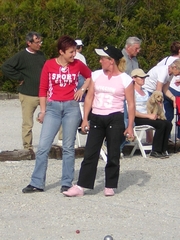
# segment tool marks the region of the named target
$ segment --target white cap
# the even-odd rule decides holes
[[[77,43],[77,46],[84,46],[84,43],[83,45],[82,40],[78,39],[74,41]]]
[[[107,53],[102,50],[104,49],[95,49],[95,52],[100,56],[110,57]]]

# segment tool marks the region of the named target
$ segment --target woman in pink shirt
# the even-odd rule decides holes
[[[30,184],[22,190],[25,193],[31,193],[37,191],[43,191],[45,186],[46,173],[48,162],[48,154],[54,139],[61,125],[63,130],[63,145],[62,158],[63,162],[61,184],[61,193],[71,187],[74,176],[74,167],[75,153],[74,146],[77,129],[81,120],[81,115],[78,101],[82,99],[82,96],[88,87],[90,82],[91,72],[89,68],[79,60],[73,58],[76,56],[76,42],[68,36],[62,36],[58,41],[57,45],[59,56],[55,58],[46,61],[41,74],[39,93],[40,101],[40,108],[41,110],[38,117],[38,122],[43,123],[42,127],[39,145],[36,155],[36,164],[32,175]],[[86,79],[81,89],[77,90],[78,80],[79,73]]]
[[[107,140],[107,163],[105,169],[105,187],[104,192],[105,196],[110,196],[114,195],[114,188],[117,188],[119,176],[119,171],[120,145],[123,139],[123,135],[129,135],[129,137],[133,137],[133,127],[135,111],[134,98],[134,91],[131,77],[124,73],[125,63],[121,50],[109,45],[102,49],[95,49],[96,53],[100,56],[100,62],[103,70],[98,70],[92,73],[92,78],[87,95],[85,99],[84,108],[84,116],[82,124],[82,129],[88,128],[89,132],[85,149],[84,159],[82,163],[77,184],[72,187],[67,191],[62,192],[67,196],[82,196],[84,193],[84,188],[93,189],[95,180],[100,151],[104,138]],[[124,101],[125,97],[127,101],[129,113],[129,124],[126,130],[124,124]],[[92,107],[92,113],[90,119],[90,127],[87,119]]]

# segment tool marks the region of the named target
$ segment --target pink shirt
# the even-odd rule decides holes
[[[118,112],[124,112],[125,89],[126,88],[127,88],[132,81],[131,77],[125,73],[121,73],[120,75],[111,77],[112,78],[108,79],[108,76],[104,74],[103,70],[98,70],[92,73],[92,80],[94,81],[95,87],[95,91],[93,103],[92,108],[92,113],[100,115],[107,115],[111,113]]]

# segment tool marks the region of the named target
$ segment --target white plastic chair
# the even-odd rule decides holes
[[[142,140],[143,138],[143,137],[147,130],[155,130],[152,126],[148,125],[141,125],[139,126],[135,126],[134,129],[134,135],[136,138],[133,144],[134,144],[134,146],[131,152],[130,156],[131,158],[134,154],[136,150],[136,149],[140,149],[141,153],[144,158],[148,157],[147,156],[145,151],[148,150],[152,150],[152,144],[147,144],[149,145],[143,144]]]
[[[81,137],[84,136],[82,137],[86,139],[83,139],[83,142],[85,142],[87,137],[87,134],[80,134],[79,131],[81,128],[82,127],[78,127],[76,136],[78,145],[78,147],[83,147],[84,144],[81,143]],[[84,102],[79,102],[79,105],[82,118],[83,118],[83,114]]]

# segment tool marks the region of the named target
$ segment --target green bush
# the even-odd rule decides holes
[[[16,80],[6,80],[2,85],[1,91],[13,93],[17,93],[17,88],[18,84]]]
[[[81,38],[84,44],[83,53],[87,60],[88,66],[93,70],[100,68],[99,59],[95,53],[93,48],[102,47],[108,43],[123,49],[126,39],[130,36],[136,36],[142,39],[141,51],[138,57],[139,65],[146,71],[153,67],[160,60],[169,54],[170,43],[179,40],[180,23],[179,25],[180,0],[165,0],[161,1],[141,0],[86,0],[13,0],[0,0],[0,30],[1,34],[0,43],[0,66],[6,60],[25,47],[25,35],[30,31],[36,31],[41,33],[43,37],[43,41],[42,50],[48,59],[57,56],[56,42],[59,37],[65,34],[69,35],[75,39]],[[4,80],[0,70],[0,90],[14,92],[16,92],[17,85],[16,81]]]

